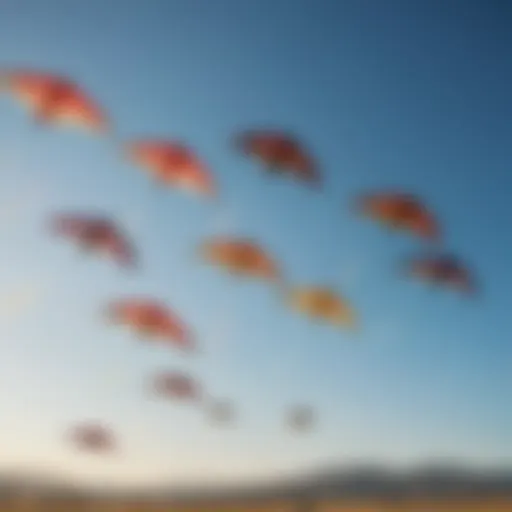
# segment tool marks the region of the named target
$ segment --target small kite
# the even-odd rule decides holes
[[[356,316],[354,311],[347,301],[343,299],[331,289],[324,287],[305,286],[292,288],[288,295],[288,304],[297,311],[313,319],[318,320],[340,327],[345,327],[351,329],[356,328]]]
[[[126,150],[129,158],[136,164],[145,170],[154,181],[164,187],[173,187],[183,189],[199,195],[213,197],[216,193],[216,187],[213,176],[208,168],[190,148],[181,142],[160,140],[139,140],[126,144]]]
[[[433,284],[450,287],[466,294],[471,294],[475,292],[475,283],[468,269],[456,258],[450,255],[440,255],[436,256],[425,256],[412,258],[407,261],[406,266],[406,273],[411,276]]]
[[[305,148],[296,138],[281,131],[271,130],[248,130],[235,135],[235,145],[237,149],[247,155],[260,161],[269,173],[282,174],[288,174],[303,182],[316,186],[320,185],[321,179],[317,165]]]
[[[191,400],[193,401],[200,400],[201,396],[201,390],[199,384],[193,379],[184,373],[176,372],[162,372],[157,374],[153,381],[153,388],[156,393],[167,398],[179,400]]]
[[[311,430],[313,426],[314,420],[314,413],[311,407],[307,406],[298,406],[291,409],[288,418],[288,425],[295,431],[303,432]]]
[[[228,423],[232,421],[234,417],[234,409],[231,403],[227,401],[221,400],[217,400],[210,404],[208,408],[208,413],[213,422],[219,424],[223,424]]]
[[[411,194],[403,193],[375,193],[364,195],[357,200],[357,211],[363,215],[372,219],[391,229],[406,231],[419,237],[433,241],[440,239],[440,229],[438,223],[433,215],[422,202],[419,198]]]
[[[0,80],[3,89],[7,91],[29,108],[38,123],[45,124],[69,124],[95,132],[106,132],[108,128],[108,121],[104,110],[83,91],[80,86],[67,78],[49,73],[25,70],[14,70],[12,71],[0,71]]]
[[[75,427],[71,430],[71,439],[79,449],[96,453],[102,453],[114,451],[116,444],[113,433],[105,427],[98,424],[83,424]]]
[[[127,299],[115,301],[108,306],[107,311],[107,319],[114,324],[128,326],[139,338],[163,341],[169,342],[183,350],[188,351],[192,350],[195,345],[192,335],[188,328],[178,316],[165,305],[157,301],[151,299],[127,298]]]
[[[200,253],[203,259],[209,263],[223,268],[233,275],[260,279],[275,282],[279,282],[281,278],[279,270],[274,260],[256,243],[248,239],[220,237],[214,237],[202,244],[200,248]]]
[[[105,217],[78,213],[60,213],[53,216],[51,220],[51,229],[56,235],[65,237],[70,239],[78,245],[83,251],[102,254],[115,261],[121,266],[133,268],[136,264],[135,249],[127,237],[114,222]]]

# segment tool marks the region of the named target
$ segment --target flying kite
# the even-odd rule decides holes
[[[436,256],[422,256],[409,259],[406,264],[406,273],[411,276],[433,284],[450,287],[466,294],[472,294],[475,290],[475,283],[469,271],[460,260],[450,255],[438,255]]]
[[[312,429],[314,421],[314,413],[311,407],[307,406],[297,406],[293,407],[289,413],[288,420],[288,425],[295,431],[304,432]]]
[[[149,176],[158,184],[164,187],[173,187],[183,189],[198,195],[213,197],[216,193],[216,187],[213,176],[209,169],[189,147],[181,142],[162,140],[139,140],[131,142],[126,145],[127,154],[132,161],[146,171]]]
[[[23,104],[28,107],[37,122],[43,124],[68,124],[95,132],[106,132],[108,128],[108,121],[104,110],[77,84],[65,77],[43,72],[27,70],[0,71],[0,80],[3,89],[10,93]]]
[[[317,165],[302,143],[292,136],[281,131],[271,130],[248,130],[235,135],[235,145],[237,149],[248,156],[256,159],[262,163],[268,173],[281,174],[288,174],[303,182],[316,186],[320,185],[321,179]]]
[[[313,319],[328,323],[340,327],[345,327],[351,329],[356,328],[356,314],[348,302],[329,288],[316,286],[303,286],[293,288],[288,293],[288,303],[291,308]]]
[[[154,379],[153,382],[154,391],[158,394],[171,399],[193,401],[200,400],[201,396],[201,390],[199,384],[193,379],[184,373],[167,371],[158,373]]]
[[[248,239],[242,238],[214,237],[202,244],[200,248],[200,254],[204,260],[213,265],[223,268],[230,273],[237,276],[255,278],[275,282],[279,282],[281,278],[279,270],[276,263],[261,246]]]
[[[359,198],[357,202],[357,211],[363,215],[370,218],[391,229],[405,231],[424,239],[434,241],[440,238],[440,228],[437,221],[434,216],[418,197],[411,194],[403,193],[387,193],[383,192],[364,195]]]
[[[119,264],[124,267],[135,267],[136,263],[135,249],[127,237],[117,225],[111,220],[105,217],[80,213],[58,213],[53,216],[51,220],[51,229],[56,235],[68,238],[78,245],[84,251],[105,255]]]
[[[168,307],[164,304],[153,299],[135,298],[128,298],[112,302],[107,309],[107,318],[112,323],[129,327],[139,338],[167,342],[183,350],[188,351],[192,350],[195,346],[192,334],[189,329],[178,316]]]
[[[114,451],[116,443],[113,433],[105,427],[100,424],[82,424],[75,427],[71,430],[71,439],[79,449],[96,453],[102,453]]]

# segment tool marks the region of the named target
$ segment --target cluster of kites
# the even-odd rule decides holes
[[[312,285],[289,286],[283,275],[279,264],[263,246],[250,238],[223,237],[207,239],[198,250],[204,262],[242,278],[249,278],[267,282],[283,295],[289,308],[314,320],[324,322],[339,328],[353,329],[357,327],[357,314],[349,302],[332,288]],[[0,72],[1,88],[27,106],[35,121],[45,126],[66,124],[106,135],[113,135],[110,120],[104,109],[76,83],[64,77],[37,71],[14,69]],[[158,140],[135,140],[122,144],[122,151],[129,161],[162,188],[185,190],[204,197],[217,197],[217,187],[215,176],[194,150],[180,141],[162,139]],[[255,129],[236,134],[232,144],[234,150],[258,162],[264,172],[291,178],[313,188],[321,188],[323,183],[319,166],[302,142],[291,135],[277,130]],[[189,327],[170,306],[152,297],[120,297],[105,307],[105,319],[109,324],[127,327],[141,340],[167,343],[180,351],[194,351],[197,343]],[[53,214],[48,229],[56,236],[67,239],[85,251],[106,256],[120,266],[136,268],[139,260],[136,245],[113,219],[82,212],[65,211]],[[403,191],[376,191],[357,198],[354,212],[393,230],[399,230],[432,242],[441,241],[441,228],[435,215],[419,197]],[[404,265],[404,272],[411,277],[470,293],[475,289],[473,277],[459,257],[434,251],[411,258]],[[226,423],[234,419],[234,407],[229,401],[210,399],[196,380],[185,374],[169,370],[157,374],[151,383],[151,389],[160,396],[175,400],[186,400],[205,405],[212,419],[219,423]],[[92,451],[104,452],[115,448],[115,437],[112,431],[99,424],[80,424],[71,429],[71,438],[76,445]],[[288,424],[298,431],[307,431],[314,424],[314,410],[306,405],[293,407],[287,418]]]

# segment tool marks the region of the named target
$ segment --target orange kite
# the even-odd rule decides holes
[[[4,89],[8,91],[31,111],[37,122],[44,124],[68,124],[96,132],[106,132],[109,124],[104,110],[77,84],[65,77],[43,72],[24,70],[0,71],[0,80]]]
[[[189,329],[177,315],[168,307],[162,303],[152,299],[130,298],[116,301],[112,302],[107,310],[107,317],[111,323],[127,326],[138,336],[145,339],[167,341],[183,350],[189,351],[196,347],[193,338]]]
[[[237,276],[257,278],[274,282],[280,280],[280,273],[276,263],[266,252],[264,249],[254,242],[245,238],[216,237],[209,240],[202,244],[200,248],[200,252],[202,256],[207,262],[220,267]]]
[[[303,287],[296,287],[291,290],[288,295],[288,302],[291,307],[297,311],[313,319],[318,320],[340,327],[354,328],[356,325],[356,316],[354,311],[347,301],[343,299],[332,290],[326,287],[312,286],[305,286]]]
[[[202,196],[215,196],[216,188],[213,176],[208,168],[190,148],[181,142],[161,140],[139,140],[127,144],[126,149],[131,160],[145,170],[152,179],[162,186],[180,188]]]
[[[357,210],[364,215],[376,221],[389,228],[408,232],[425,239],[436,240],[440,238],[440,228],[434,216],[419,198],[411,194],[403,193],[384,193],[366,194],[358,199]]]

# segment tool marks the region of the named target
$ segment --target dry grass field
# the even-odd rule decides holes
[[[296,501],[261,502],[257,503],[247,502],[233,502],[189,503],[185,504],[169,503],[133,502],[108,501],[102,502],[67,500],[10,499],[0,502],[0,512],[124,512],[243,512],[305,512]],[[512,498],[489,498],[427,499],[416,500],[412,499],[396,500],[363,500],[365,499],[319,501],[311,512],[512,512]]]

